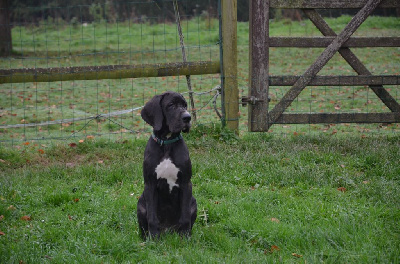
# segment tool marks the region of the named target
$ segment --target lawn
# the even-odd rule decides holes
[[[240,137],[221,128],[211,102],[214,92],[195,96],[198,119],[190,134],[184,136],[190,150],[193,167],[193,191],[198,203],[198,216],[191,238],[182,238],[175,234],[168,234],[155,241],[142,241],[139,236],[136,215],[136,202],[143,189],[142,169],[143,155],[150,128],[141,121],[139,110],[116,117],[23,128],[0,128],[0,263],[194,263],[400,263],[400,164],[400,124],[384,124],[274,125],[268,133],[247,133],[247,108],[240,107]],[[175,24],[100,23],[71,25],[55,21],[46,21],[37,26],[13,27],[14,57],[0,58],[0,69],[148,63],[182,61]],[[48,122],[68,118],[80,118],[140,107],[155,94],[168,90],[183,92],[188,98],[185,76],[178,77],[42,83],[0,84],[0,125]],[[308,87],[289,108],[288,112],[388,112],[368,87]],[[219,60],[218,21],[198,19],[182,21],[189,60]],[[275,75],[301,74],[320,53],[321,49],[271,49],[270,72]],[[398,48],[366,48],[353,50],[373,74],[399,75],[400,53]],[[400,32],[400,18],[370,17],[355,34],[359,36],[398,36]],[[247,94],[248,78],[248,23],[240,22],[238,26],[238,78],[241,95]],[[273,20],[271,24],[271,36],[321,36],[308,21]],[[220,75],[192,76],[193,91],[206,92],[220,84]],[[336,55],[322,71],[323,75],[354,74],[341,57]],[[350,19],[347,15],[336,19],[327,19],[330,26],[338,33]],[[289,87],[270,87],[272,107]],[[399,102],[400,91],[397,85],[387,88]]]
[[[400,231],[398,223],[400,216],[400,166],[397,161],[400,154],[400,139],[399,135],[366,137],[333,135],[284,137],[267,134],[246,134],[239,138],[216,127],[197,127],[186,137],[193,165],[193,190],[198,202],[198,216],[191,238],[182,238],[175,234],[169,234],[156,241],[142,241],[139,236],[135,212],[137,200],[143,189],[141,166],[146,139],[132,139],[121,142],[94,139],[83,142],[59,143],[49,146],[31,144],[12,149],[0,147],[0,164],[0,263],[137,263],[141,262],[158,263],[184,262],[217,263],[398,263],[400,259]]]

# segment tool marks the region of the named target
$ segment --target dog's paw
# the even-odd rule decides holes
[[[189,235],[191,231],[191,225],[190,221],[179,221],[179,225],[178,230],[179,233]]]
[[[158,224],[149,224],[148,229],[148,236],[151,238],[158,238],[160,236],[161,232]]]

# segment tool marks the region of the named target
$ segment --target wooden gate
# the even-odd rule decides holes
[[[356,30],[376,8],[391,8],[400,7],[400,0],[293,0],[289,1],[273,0],[250,0],[250,53],[249,72],[250,87],[248,97],[242,98],[242,104],[249,104],[249,131],[267,131],[274,124],[306,124],[329,123],[400,123],[400,105],[382,85],[400,85],[400,75],[372,75],[371,73],[350,49],[350,47],[400,47],[400,37],[383,38],[369,37],[350,37]],[[288,107],[308,85],[317,86],[367,85],[388,108],[388,112],[382,113],[304,113],[296,114],[284,113]],[[311,66],[300,76],[269,76],[269,47],[324,47],[325,49]],[[269,37],[269,12],[270,8],[300,8],[324,36],[316,38],[280,37]],[[339,34],[334,32],[315,9],[340,9],[349,8],[360,9],[357,13]],[[338,51],[341,55],[359,76],[317,76],[318,73]],[[275,106],[269,111],[269,86],[292,86]]]

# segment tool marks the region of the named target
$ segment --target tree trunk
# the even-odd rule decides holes
[[[10,16],[10,12],[9,7],[8,0],[0,0],[0,56],[10,56],[11,54],[12,48],[11,33]]]

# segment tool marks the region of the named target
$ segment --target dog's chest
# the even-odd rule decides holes
[[[174,186],[175,187],[179,187],[179,185],[177,184],[179,169],[171,160],[171,159],[168,158],[163,160],[157,165],[155,171],[157,175],[157,179],[164,179],[166,180],[168,185],[169,185],[169,191],[171,192]]]

